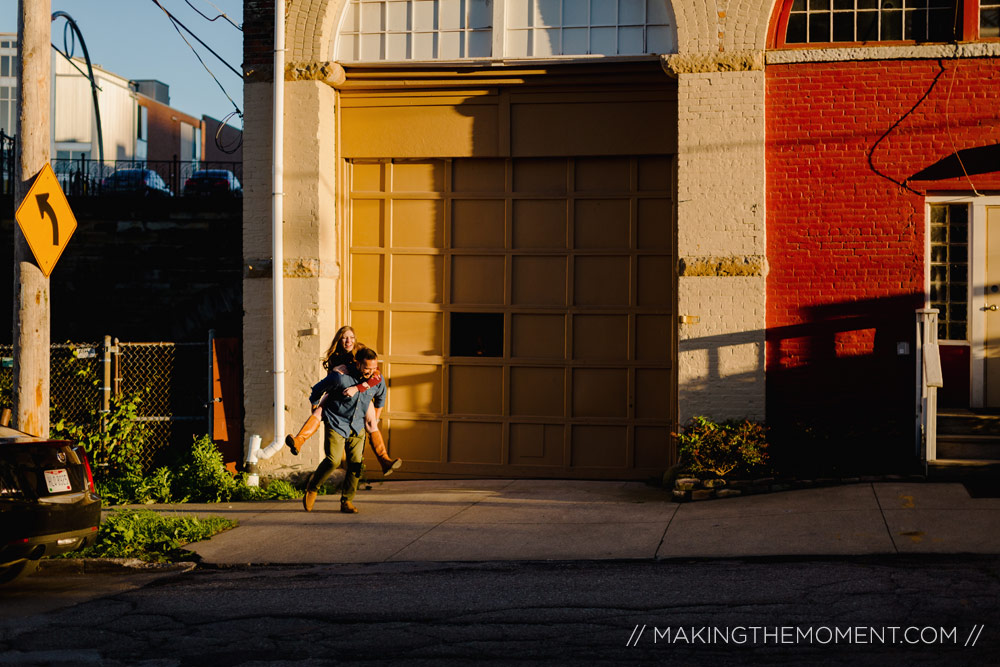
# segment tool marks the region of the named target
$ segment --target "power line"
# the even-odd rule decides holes
[[[194,33],[175,17],[160,4],[159,0],[152,0],[167,16],[183,41],[187,44],[204,68],[216,83],[220,89],[233,106],[237,115],[242,119],[242,112],[238,106],[229,94],[224,85],[221,83],[196,50],[181,31],[181,27],[187,32],[221,62],[238,76],[242,79],[242,74],[234,68],[221,56],[212,49]]]
[[[208,0],[204,1],[210,5],[220,13],[216,16],[211,18],[205,14],[193,5],[190,0],[185,0],[186,4],[194,11],[210,22],[214,22],[220,18],[224,19],[236,28],[242,32],[242,26],[237,24],[233,21],[218,7]]]

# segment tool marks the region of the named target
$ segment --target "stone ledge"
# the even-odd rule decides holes
[[[768,272],[767,258],[762,255],[747,255],[743,256],[701,256],[683,257],[678,260],[678,275],[682,277],[765,277]]]
[[[675,54],[661,55],[661,65],[667,74],[675,77],[681,74],[752,71],[759,71],[764,69],[765,61],[765,52],[761,50],[739,51],[716,53]]]
[[[751,495],[812,488],[874,482],[927,481],[925,475],[909,475],[888,474],[882,475],[856,476],[837,478],[799,479],[782,479],[767,477],[750,480],[727,480],[715,478],[680,477],[674,480],[671,496],[674,502],[686,502]]]

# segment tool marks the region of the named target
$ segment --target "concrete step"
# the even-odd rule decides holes
[[[939,431],[937,441],[937,455],[939,459],[972,460],[991,460],[1000,462],[1000,436],[986,435],[967,435],[943,434]]]
[[[1000,439],[1000,414],[994,414],[980,411],[964,410],[943,410],[938,413],[937,429],[939,434],[958,435],[987,435],[994,436]]]
[[[953,481],[970,482],[986,485],[993,489],[1000,488],[1000,460],[948,459],[941,458],[927,463],[927,477],[929,481]]]

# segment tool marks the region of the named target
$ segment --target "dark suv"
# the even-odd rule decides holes
[[[68,441],[37,438],[11,428],[0,426],[0,584],[34,571],[41,557],[61,554],[92,544],[96,539],[101,517],[101,498],[97,495],[89,462],[83,446]]]

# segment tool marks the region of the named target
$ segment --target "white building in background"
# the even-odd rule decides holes
[[[70,62],[57,53],[53,53],[53,96],[52,107],[53,137],[52,156],[56,159],[99,159],[98,135],[90,81],[80,70],[86,73],[86,64],[80,58]],[[98,89],[104,161],[145,159],[145,151],[136,151],[140,140],[138,95],[128,79],[94,66],[93,70]]]

